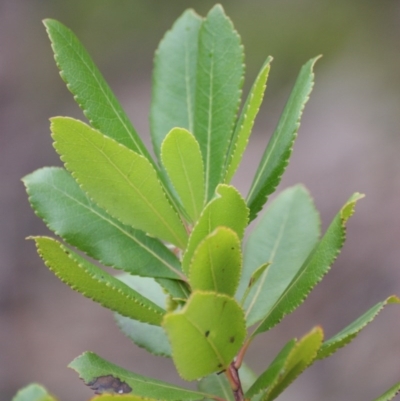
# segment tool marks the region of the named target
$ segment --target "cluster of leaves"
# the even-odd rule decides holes
[[[49,237],[32,237],[45,264],[70,287],[113,311],[120,329],[138,345],[154,354],[172,358],[179,373],[186,380],[200,380],[198,391],[186,389],[125,370],[90,352],[85,353],[69,364],[98,395],[95,399],[104,401],[116,398],[128,401],[143,399],[174,401],[215,400],[273,400],[301,373],[314,362],[328,356],[351,341],[378,313],[386,304],[400,302],[394,295],[378,304],[332,338],[325,341],[321,327],[314,328],[302,338],[289,341],[266,370],[258,377],[242,362],[247,348],[258,334],[268,331],[299,306],[327,272],[343,246],[347,222],[362,195],[355,193],[342,207],[322,237],[319,217],[309,193],[300,185],[284,190],[270,205],[242,247],[245,228],[258,214],[277,185],[288,163],[304,106],[312,89],[314,58],[302,67],[284,111],[264,153],[246,199],[230,183],[243,155],[265,91],[271,59],[266,59],[241,109],[241,89],[244,78],[244,56],[240,38],[221,6],[216,5],[204,19],[189,9],[180,17],[162,41],[156,53],[150,122],[152,142],[157,160],[153,160],[123,110],[86,51],[71,31],[55,20],[44,21],[61,75],[91,124],[64,117],[52,118],[51,129],[55,148],[66,168],[43,168],[23,178],[31,205],[37,214],[65,243]],[[14,400],[50,401],[55,399],[37,384],[20,391]],[[124,272],[115,277],[91,262],[89,258]],[[378,400],[390,400],[400,387],[399,383]]]

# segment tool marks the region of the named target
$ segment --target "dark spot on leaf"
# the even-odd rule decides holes
[[[208,329],[205,333],[205,337],[208,337],[210,333],[210,332]]]
[[[235,250],[234,246],[233,248],[232,246],[231,250]]]
[[[229,343],[234,343],[235,339],[234,336],[231,336],[229,340],[231,342]]]
[[[111,375],[107,375],[105,376],[100,376],[89,382],[87,384],[91,389],[95,391],[95,394],[110,393],[124,394],[132,392],[132,388],[126,383],[122,381],[118,378]]]
[[[222,368],[223,366],[220,362],[218,365],[218,368]]]

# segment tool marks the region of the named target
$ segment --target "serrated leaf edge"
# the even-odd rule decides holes
[[[112,225],[117,228],[125,235],[144,249],[145,249],[156,258],[162,262],[166,267],[176,274],[181,280],[183,277],[183,273],[163,259],[149,248],[143,244],[128,232],[121,227],[117,226],[112,222],[88,206],[80,202],[75,198],[67,196],[83,207],[91,211],[103,220],[108,222]],[[51,231],[71,246],[72,246],[78,249],[87,256],[93,258],[92,255],[70,243],[58,230],[55,230],[50,227],[51,225],[47,219],[35,208],[32,202],[32,195],[25,180],[30,175],[42,170],[65,170],[61,167],[42,167],[29,174],[22,178],[22,180],[28,195],[28,200],[34,212],[45,224]],[[132,274],[130,270],[124,268],[116,265],[115,264],[105,263],[102,258],[94,258],[96,260],[105,266],[106,266]],[[88,195],[79,184],[78,184],[91,203],[93,203],[102,210],[107,213],[109,213],[104,209],[99,207]],[[134,274],[141,277],[151,277],[136,271]],[[115,219],[123,225],[127,225],[114,217],[109,215],[113,219]],[[143,230],[135,229],[133,230],[139,231],[145,234]],[[60,190],[54,187],[54,190]],[[168,248],[164,248],[168,251]],[[63,192],[66,197],[67,195]]]
[[[68,117],[54,117],[50,119],[51,123],[51,136],[53,140],[53,147],[59,156],[65,167],[70,173],[79,186],[88,196],[90,200],[104,210],[111,216],[123,224],[126,224],[119,218],[109,211],[108,209],[101,206],[96,202],[84,188],[84,186],[78,178],[75,172],[68,168],[69,163],[65,161],[65,157],[57,150],[56,145],[58,142],[54,137],[55,133],[53,132],[54,120],[60,118],[74,121],[82,124],[94,131],[98,134],[101,135],[103,140],[111,142],[122,148],[124,152],[130,152],[147,162],[149,167],[151,168],[155,175],[156,180],[164,196],[164,200],[166,200],[170,207],[172,212],[176,215],[185,232],[187,231],[179,213],[172,203],[168,195],[167,194],[164,186],[160,180],[157,172],[152,163],[144,156],[132,150],[110,137],[103,134],[98,130],[76,119]],[[154,211],[154,215],[158,216],[162,222],[164,220],[155,207],[151,207]],[[171,230],[170,226],[164,224],[164,227],[170,231],[173,237],[176,237],[175,230]],[[183,249],[185,248],[185,244],[177,237],[177,244]]]
[[[73,290],[77,292],[108,309],[121,314],[119,311],[104,304],[100,299],[97,301],[92,297],[87,295],[87,293],[82,291],[78,290],[76,286],[63,278],[46,260],[41,252],[40,247],[36,239],[44,238],[52,241],[58,243],[60,247],[66,254],[69,259],[70,259],[80,268],[92,279],[97,282],[111,288],[117,292],[129,301],[138,305],[143,308],[148,310],[160,316],[160,322],[164,315],[156,310],[142,303],[134,298],[129,296],[119,289],[115,287],[108,282],[103,283],[98,280],[96,276],[87,271],[87,269],[72,256],[71,251],[62,244],[50,237],[44,236],[35,237],[31,236],[26,238],[29,239],[34,240],[37,252],[45,264],[63,283],[67,285]],[[139,318],[134,319],[144,323],[149,323],[144,321]],[[122,315],[127,317],[132,318],[131,316]],[[122,281],[121,284],[126,285]],[[140,295],[144,298],[146,297]]]

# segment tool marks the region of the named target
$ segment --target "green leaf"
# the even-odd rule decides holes
[[[246,399],[250,399],[264,390],[268,389],[274,384],[278,382],[280,376],[284,370],[284,367],[289,355],[295,346],[297,341],[294,339],[288,342],[282,349],[270,365],[257,379],[245,394]]]
[[[274,382],[268,387],[265,393],[262,397],[263,401],[272,401],[282,393],[284,389],[288,387],[304,370],[312,364],[323,341],[323,330],[319,327],[317,327],[312,330],[296,343],[289,353],[281,371]]]
[[[270,65],[272,58],[268,57],[261,69],[252,87],[244,105],[241,113],[236,125],[234,133],[231,141],[226,160],[227,166],[225,176],[225,183],[229,183],[234,175],[241,161],[249,140],[255,119],[259,111],[264,95],[267,81],[270,69]]]
[[[216,197],[209,202],[204,209],[190,236],[187,248],[183,256],[182,265],[184,272],[188,274],[193,255],[197,247],[204,238],[215,230],[217,227],[224,226],[229,228],[236,232],[241,240],[243,237],[244,231],[248,221],[248,210],[244,201],[240,194],[233,186],[229,186],[221,183],[216,190]]]
[[[245,302],[246,320],[248,327],[265,318],[285,291],[302,266],[307,257],[318,242],[320,231],[320,222],[318,213],[308,192],[303,186],[297,185],[282,192],[271,204],[250,235],[245,245],[243,273],[237,299],[241,299],[247,288],[253,274],[260,265],[267,262],[272,264],[253,286]]]
[[[123,223],[144,231],[150,235],[172,243],[181,248],[185,248],[187,237],[186,231],[177,213],[170,204],[158,179],[157,174],[150,162],[145,158],[77,120],[59,117],[52,119],[51,127],[55,141],[54,146],[64,162],[67,170],[71,171],[74,178],[97,204]]]
[[[252,335],[253,336],[268,330],[277,324],[283,317],[296,309],[305,299],[315,285],[319,283],[330,267],[340,252],[345,240],[347,220],[353,215],[356,202],[365,195],[354,193],[335,217],[324,236],[319,242],[298,271],[296,275],[284,290]]]
[[[196,89],[194,134],[199,142],[205,166],[206,200],[210,200],[214,194],[215,189],[225,176],[224,168],[226,155],[231,137],[237,111],[239,106],[244,72],[244,54],[239,35],[234,29],[232,23],[225,14],[221,5],[216,5],[210,11],[201,26],[199,36]]]
[[[90,399],[90,401],[161,401],[154,399],[141,397],[133,395],[129,395],[123,394],[125,395],[117,394],[119,395],[108,394],[104,394],[102,395],[96,396]]]
[[[50,395],[44,387],[35,383],[33,383],[19,390],[15,396],[13,397],[12,401],[58,401],[51,395]]]
[[[398,382],[386,392],[376,399],[373,401],[389,401],[393,399],[394,397],[400,393],[400,382]]]
[[[97,355],[91,352],[86,352],[68,364],[68,366],[77,372],[82,380],[87,384],[91,383],[99,377],[110,375],[129,385],[132,389],[132,395],[152,398],[169,401],[176,401],[180,400],[185,401],[200,400],[209,396],[208,394],[182,388],[178,386],[158,380],[150,378],[128,371],[103,359]]]
[[[180,128],[173,128],[164,139],[161,149],[161,159],[167,173],[186,211],[193,222],[197,220],[204,206],[204,169],[199,144],[191,133],[184,129]]]
[[[44,23],[51,41],[57,65],[60,70],[60,74],[82,110],[92,126],[113,139],[145,157],[149,162],[153,162],[148,152],[124,111],[87,52],[73,32],[56,20],[46,19]]]
[[[141,322],[115,313],[114,316],[121,331],[137,345],[142,348],[153,354],[167,357],[171,357],[171,348],[168,339],[164,330],[160,327]],[[162,309],[166,309],[166,295],[162,287],[154,280],[150,278],[146,278],[125,274],[117,277],[123,282],[131,288],[154,303]]]
[[[199,381],[198,386],[199,390],[219,397],[224,400],[231,401],[235,401],[231,387],[227,379],[226,375],[222,374],[214,373],[204,378]],[[242,388],[244,392],[253,384],[256,378],[255,373],[245,364],[243,362],[239,370],[239,375],[241,382]]]
[[[196,249],[190,265],[189,276],[189,281],[193,290],[212,291],[229,295],[234,296],[239,282],[242,266],[241,242],[237,234],[231,229],[224,227],[218,227],[202,241]]]
[[[268,196],[273,193],[280,181],[282,175],[288,165],[294,142],[299,128],[302,112],[312,90],[314,78],[313,67],[318,58],[314,58],[304,65],[300,72],[288,101],[284,109],[274,133],[269,142],[258,168],[247,197],[247,204],[250,209],[250,220],[254,219],[262,208],[266,201]]]
[[[338,349],[343,347],[351,342],[360,332],[364,327],[372,321],[387,304],[400,303],[400,299],[395,296],[391,296],[384,301],[377,304],[356,320],[348,326],[331,338],[323,343],[323,344],[317,355],[317,359],[322,359],[327,357],[335,353]]]
[[[180,311],[166,314],[162,324],[168,335],[173,351],[173,359],[179,373],[185,380],[194,380],[215,372],[226,369],[231,362],[243,343],[246,333],[243,311],[234,299],[222,294],[196,291],[192,294],[184,308]]]
[[[182,274],[179,260],[159,241],[146,235],[143,231],[136,230],[121,223],[95,204],[82,190],[68,172],[60,168],[42,168],[23,178],[29,197],[30,203],[37,215],[43,219],[48,227],[68,243],[105,265],[120,269],[135,275],[154,277],[177,278]]]
[[[202,19],[191,10],[187,10],[174,24],[171,30],[165,35],[156,52],[154,62],[152,98],[150,115],[151,135],[155,153],[159,158],[161,144],[168,132],[175,127],[181,127],[193,132],[194,128],[194,106],[196,86],[196,78],[198,47],[198,36]]]
[[[271,264],[272,263],[268,262],[263,264],[256,269],[251,276],[247,286],[243,295],[240,302],[242,306],[250,293],[250,291],[262,276],[267,270],[270,266]]]
[[[46,237],[33,237],[37,247],[38,253],[45,263],[60,279],[74,290],[110,309],[123,315],[137,320],[155,325],[160,325],[163,315],[165,311],[120,281],[96,266],[90,263],[77,254],[73,252],[54,239]]]

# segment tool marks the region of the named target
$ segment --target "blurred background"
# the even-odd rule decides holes
[[[315,55],[324,54],[316,67],[316,85],[306,109],[291,163],[279,189],[301,182],[309,188],[321,213],[324,229],[353,191],[365,192],[368,196],[357,205],[356,215],[350,220],[346,246],[328,276],[311,294],[305,304],[278,327],[258,338],[249,352],[247,362],[258,373],[262,372],[285,342],[295,336],[300,337],[317,324],[323,325],[327,337],[333,335],[373,305],[392,294],[400,293],[400,3],[396,0],[221,0],[242,37],[247,59],[245,94],[267,54],[274,57],[266,97],[258,118],[251,143],[234,183],[245,193],[301,65]],[[36,254],[33,243],[24,240],[30,234],[48,234],[47,230],[28,205],[21,177],[40,167],[61,164],[51,145],[48,119],[58,114],[84,119],[58,74],[41,19],[56,18],[71,28],[83,42],[115,92],[144,140],[149,143],[148,113],[150,100],[153,53],[164,33],[187,7],[192,7],[204,16],[214,3],[208,0],[0,0],[0,321],[0,399],[9,401],[17,389],[33,381],[41,382],[62,401],[87,400],[92,393],[66,365],[85,350],[91,350],[126,368],[161,379],[180,382],[170,361],[149,356],[124,337],[115,326],[111,313],[69,289],[50,273]],[[331,358],[317,363],[304,374],[278,400],[371,401],[400,379],[400,308],[390,305],[354,342]]]

